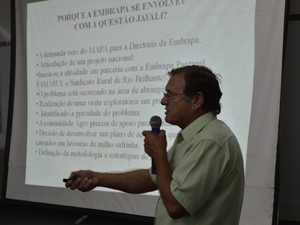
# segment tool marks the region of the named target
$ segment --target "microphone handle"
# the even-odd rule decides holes
[[[157,174],[156,166],[152,158],[151,165],[152,163],[151,168],[151,173],[153,174]],[[160,133],[160,129],[158,128],[152,128],[151,132],[156,134]]]

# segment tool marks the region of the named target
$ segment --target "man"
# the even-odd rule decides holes
[[[163,130],[158,134],[154,134],[150,131],[143,131],[145,152],[152,158],[156,166],[156,175],[151,174],[150,170],[144,169],[116,174],[104,173],[89,171],[79,171],[71,173],[70,180],[66,183],[66,187],[83,191],[88,191],[98,186],[108,187],[130,193],[142,193],[158,189],[160,193],[160,198],[156,209],[155,224],[160,225],[178,224],[183,225],[238,225],[239,221],[243,197],[244,185],[244,172],[242,154],[237,140],[226,124],[216,118],[221,109],[219,101],[222,95],[216,75],[208,68],[201,66],[188,66],[172,70],[169,74],[170,78],[166,86],[166,91],[160,103],[165,106],[165,119],[168,123],[179,126],[181,129],[172,147],[167,151],[166,136]]]

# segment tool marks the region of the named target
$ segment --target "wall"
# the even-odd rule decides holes
[[[300,221],[300,183],[299,179],[300,175],[300,166],[299,162],[300,156],[299,135],[300,113],[299,86],[300,88],[300,65],[299,61],[300,57],[300,47],[299,43],[300,37],[300,1],[294,1],[291,5],[291,15],[298,15],[298,20],[290,21],[287,28],[286,44],[282,85],[281,113],[280,120],[279,139],[278,148],[280,156],[279,159],[280,166],[279,199],[279,216],[281,220],[292,221]]]
[[[8,113],[8,94],[10,67],[10,43],[11,35],[10,25],[11,27],[10,20],[10,0],[1,0],[0,5],[0,201],[2,197],[3,172],[4,160],[4,150],[6,134],[7,119]]]

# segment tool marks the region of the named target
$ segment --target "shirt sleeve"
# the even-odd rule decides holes
[[[220,145],[212,140],[202,140],[197,144],[191,145],[184,155],[180,163],[173,172],[173,179],[171,183],[171,190],[174,196],[191,215],[195,214],[196,211],[204,205],[211,196],[219,182],[225,169],[227,160],[225,151]]]

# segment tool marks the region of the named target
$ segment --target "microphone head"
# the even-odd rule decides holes
[[[160,117],[158,116],[155,116],[151,117],[150,121],[150,125],[152,129],[159,129],[162,123],[162,121]]]

